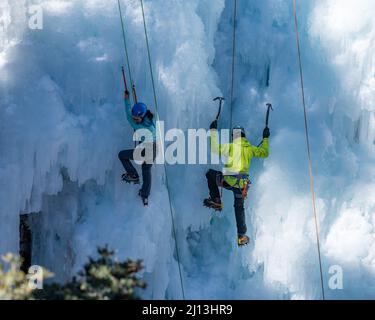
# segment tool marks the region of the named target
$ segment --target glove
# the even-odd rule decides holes
[[[215,120],[211,123],[210,128],[211,129],[217,129],[218,124],[217,121],[218,120]]]
[[[130,95],[128,90],[125,90],[124,94],[124,98],[127,99],[129,99],[129,95]]]
[[[270,131],[268,127],[266,127],[263,132],[263,140],[265,138],[269,138],[270,136]]]

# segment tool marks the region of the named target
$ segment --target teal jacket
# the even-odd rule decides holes
[[[125,109],[127,117],[128,122],[135,131],[139,129],[146,129],[150,131],[151,135],[151,137],[149,137],[141,136],[141,141],[144,142],[155,142],[156,140],[156,127],[154,121],[149,118],[146,115],[141,123],[137,123],[133,120],[131,110],[132,109],[130,99],[125,99]]]

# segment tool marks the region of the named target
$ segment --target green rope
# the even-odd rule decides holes
[[[325,300],[324,282],[323,278],[322,263],[320,247],[320,242],[318,220],[317,216],[316,203],[316,198],[314,186],[314,178],[312,168],[312,164],[310,146],[308,127],[307,112],[305,95],[302,62],[301,56],[300,39],[298,28],[297,7],[296,0],[294,0],[294,15],[295,25],[296,39],[298,55],[300,77],[302,97],[304,116],[304,120],[306,141],[308,158],[309,173],[310,179],[310,186],[312,198],[312,203],[314,216],[316,236],[318,254],[320,273],[320,278],[322,294],[322,299]]]
[[[183,300],[185,300],[185,294],[183,282],[182,275],[179,250],[177,240],[177,235],[173,211],[173,207],[171,202],[171,198],[168,180],[167,169],[166,165],[164,160],[164,168],[165,182],[168,195],[170,212],[173,230],[173,234],[175,241],[175,248],[177,257],[179,274],[182,294]],[[144,28],[148,57],[150,71],[154,98],[155,108],[157,117],[157,121],[159,121],[159,117],[158,106],[156,91],[153,71],[152,64],[148,35],[145,16],[143,2],[143,0],[140,0],[141,5]],[[163,141],[161,142],[162,147],[161,148],[164,155]],[[158,133],[162,139],[161,132]],[[160,131],[160,125],[159,128]]]

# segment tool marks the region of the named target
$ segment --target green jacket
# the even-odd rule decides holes
[[[219,144],[218,137],[218,131],[212,128],[211,133],[211,152],[221,155],[226,156],[228,160],[223,169],[224,181],[228,183],[230,186],[242,188],[246,179],[240,178],[238,177],[242,175],[248,175],[251,163],[252,157],[261,158],[266,158],[269,154],[269,138],[264,138],[261,145],[258,147],[251,145],[247,139],[242,137],[236,138],[232,143],[224,144]]]

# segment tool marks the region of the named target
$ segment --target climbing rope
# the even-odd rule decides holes
[[[118,6],[121,24],[122,30],[123,40],[125,52],[127,68],[129,75],[130,82],[132,89],[134,103],[137,103],[137,96],[135,87],[132,76],[130,65],[130,61],[127,47],[126,34],[125,30],[124,23],[121,6],[120,4],[120,0],[118,0]],[[124,81],[126,87],[125,71],[123,71]],[[138,142],[134,141],[134,145],[136,148],[137,143]]]
[[[175,247],[177,258],[180,282],[183,300],[185,300],[185,294],[182,276],[179,249],[177,241],[177,235],[173,211],[173,207],[171,202],[171,198],[168,180],[167,169],[166,165],[164,160],[164,168],[165,182],[168,195],[170,212],[172,224],[173,234],[175,241]],[[145,37],[147,49],[149,65],[150,72],[152,84],[154,99],[157,121],[159,121],[159,117],[157,97],[154,78],[150,49],[147,29],[144,9],[143,0],[140,0],[143,20]],[[159,125],[159,132],[161,144],[161,150],[164,155],[164,148],[163,144]]]
[[[134,84],[131,71],[129,59],[128,49],[127,47],[126,34],[125,30],[123,17],[122,12],[120,1],[121,0],[118,0],[118,6],[121,23],[123,39],[125,52],[127,67],[128,73],[129,71],[129,77],[131,86],[132,88]]]
[[[296,0],[293,0],[294,8],[294,13],[295,27],[297,47],[299,63],[299,67],[301,87],[302,99],[304,114],[304,118],[305,132],[307,148],[308,161],[310,181],[310,187],[312,198],[312,202],[315,226],[317,246],[319,263],[320,271],[320,275],[322,295],[322,299],[325,300],[325,295],[322,265],[320,246],[320,241],[318,221],[317,217],[316,202],[316,196],[314,186],[314,178],[312,168],[312,164],[310,146],[308,127],[306,103],[304,85],[303,69],[302,65],[301,52],[300,40],[298,24],[297,11],[297,7]]]
[[[230,133],[232,130],[232,116],[233,112],[234,96],[234,89],[235,69],[235,61],[236,41],[236,29],[237,9],[237,0],[234,0],[233,17],[233,32],[232,37],[233,35],[232,46],[232,61],[231,76],[231,80],[230,107]]]

